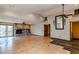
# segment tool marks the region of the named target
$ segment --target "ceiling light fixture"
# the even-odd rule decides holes
[[[47,21],[47,17],[45,17],[44,20],[44,22]]]

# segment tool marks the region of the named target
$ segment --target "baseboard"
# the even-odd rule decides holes
[[[72,38],[74,41],[74,39],[79,40],[79,38]]]
[[[43,35],[31,34],[32,35],[44,37],[46,37]],[[47,37],[49,37],[51,40],[51,37],[50,36],[45,36]]]
[[[61,39],[62,38],[51,37],[51,39],[55,39],[60,40],[69,41],[71,40]]]
[[[44,36],[44,35],[32,34],[30,35],[40,36]]]

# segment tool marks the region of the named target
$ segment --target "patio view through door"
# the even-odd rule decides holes
[[[0,37],[6,37],[13,36],[13,26],[11,25],[0,25]]]

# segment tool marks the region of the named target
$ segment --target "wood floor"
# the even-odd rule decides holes
[[[70,51],[71,54],[79,54],[79,39],[74,39],[71,41],[64,40],[55,38],[52,39],[54,40],[50,42],[53,44],[59,45],[64,47],[64,49]]]
[[[64,47],[57,45],[55,45],[50,43],[51,39],[48,37],[44,37],[40,36],[28,35],[30,36],[26,36],[14,37],[10,37],[0,38],[0,53],[3,54],[70,54],[70,51],[68,51],[62,48]]]

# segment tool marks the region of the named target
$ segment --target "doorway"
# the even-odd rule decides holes
[[[75,21],[77,22],[70,22],[70,38],[71,40],[75,40],[78,39],[79,41],[79,21]]]
[[[50,38],[50,24],[44,24],[44,36],[49,36]]]
[[[0,24],[0,37],[6,37],[13,36],[13,26],[12,25],[8,25]]]

